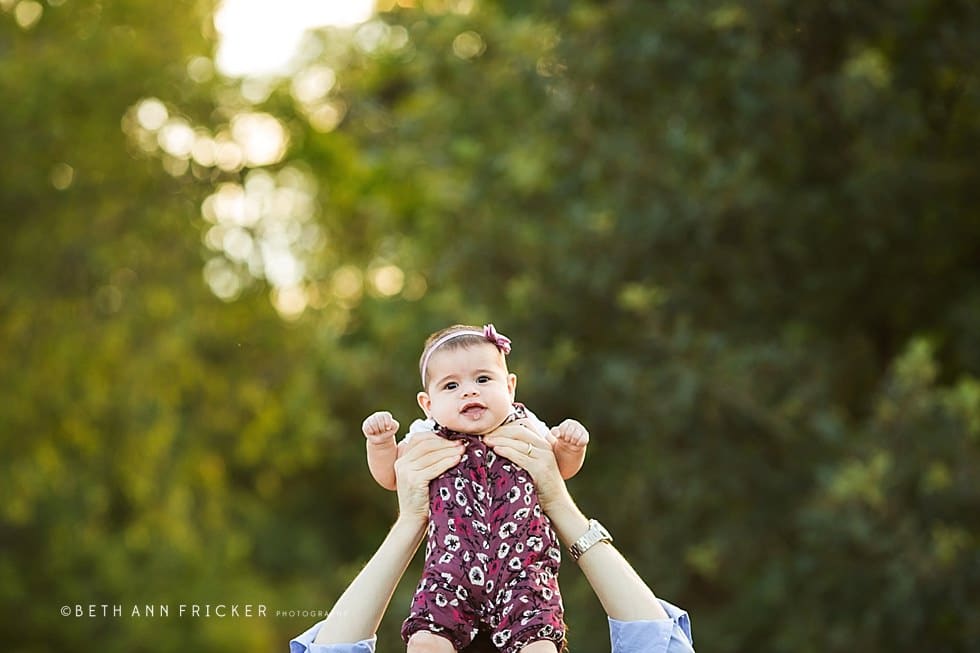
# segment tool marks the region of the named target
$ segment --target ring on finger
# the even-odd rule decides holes
[[[533,447],[532,443],[528,443],[528,447],[526,453],[527,456],[531,456],[532,455]]]

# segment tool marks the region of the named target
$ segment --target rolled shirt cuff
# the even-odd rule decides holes
[[[658,599],[668,615],[669,619],[637,621],[620,621],[609,617],[610,635],[613,653],[679,653],[693,651],[693,638],[691,632],[690,619],[687,612],[668,602]]]
[[[377,639],[376,635],[368,639],[353,643],[323,644],[316,644],[314,641],[324,621],[320,621],[306,631],[289,642],[290,653],[375,653]]]

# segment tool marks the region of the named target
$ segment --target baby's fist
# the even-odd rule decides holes
[[[582,424],[575,420],[571,419],[566,419],[557,426],[551,429],[553,436],[557,439],[559,443],[575,448],[585,447],[589,441],[589,433]]]
[[[389,441],[395,434],[399,428],[399,424],[393,417],[390,412],[384,411],[379,411],[374,413],[365,419],[362,425],[362,431],[369,441],[380,444]]]

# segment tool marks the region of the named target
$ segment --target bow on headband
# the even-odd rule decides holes
[[[483,329],[483,335],[489,342],[493,344],[506,355],[511,352],[511,340],[507,337],[498,333],[495,329],[493,324],[486,324]]]
[[[495,346],[505,355],[511,353],[511,340],[507,337],[497,332],[492,324],[488,324],[483,327],[482,332],[469,329],[451,332],[443,336],[434,342],[425,353],[420,369],[423,384],[424,386],[428,363],[433,353],[441,346],[447,342],[459,337],[473,335],[482,337]]]

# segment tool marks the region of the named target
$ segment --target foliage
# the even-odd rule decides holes
[[[0,369],[1,604],[8,651],[80,648],[98,640],[105,651],[280,648],[312,618],[193,619],[61,618],[62,604],[265,603],[273,611],[326,609],[381,538],[395,504],[366,474],[358,426],[367,412],[388,406],[404,424],[414,417],[415,364],[424,335],[450,322],[492,322],[514,339],[520,397],[550,423],[577,416],[594,435],[588,462],[571,487],[586,512],[600,518],[658,594],[691,610],[698,646],[707,650],[905,651],[929,642],[936,650],[970,651],[980,639],[970,602],[980,589],[976,510],[980,464],[980,294],[978,194],[980,11],[970,2],[658,2],[568,0],[387,3],[377,18],[351,30],[323,29],[289,78],[243,82],[202,74],[213,43],[209,4],[122,1],[49,3],[38,22],[18,27],[15,2],[0,2],[0,90],[10,101],[1,121],[0,205],[3,209]],[[284,160],[228,163],[173,149],[138,114],[155,97],[171,120],[220,145],[243,114],[272,116],[288,130]],[[605,650],[602,611],[572,564],[562,578],[574,650]],[[286,203],[247,222],[221,213],[221,202],[268,195]],[[382,650],[394,649],[411,579],[399,591],[382,631]],[[298,83],[325,77],[319,93]]]

